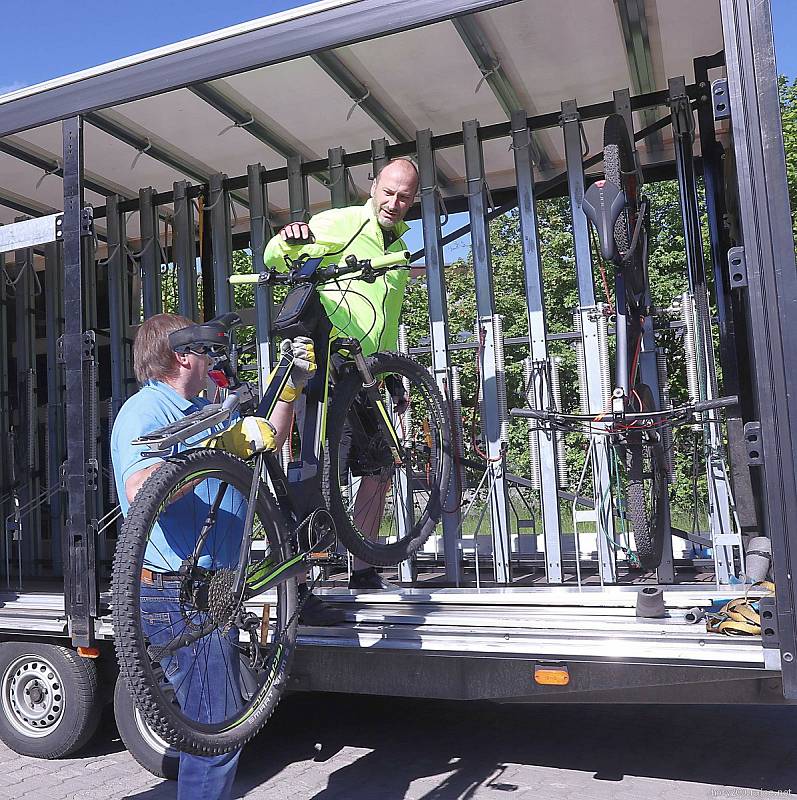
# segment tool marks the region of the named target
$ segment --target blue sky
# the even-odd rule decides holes
[[[291,0],[271,0],[265,3],[246,0],[146,0],[110,3],[106,0],[80,0],[79,4],[59,0],[30,0],[24,3],[4,2],[2,12],[4,30],[19,33],[4,37],[3,55],[0,61],[0,94],[9,91],[224,27],[301,5]],[[774,20],[778,70],[792,78],[797,78],[797,49],[793,44],[797,35],[797,2],[793,0],[771,0]],[[420,247],[420,231],[414,231],[409,246]],[[461,219],[451,219],[450,230],[461,224]],[[446,256],[456,255],[456,248],[449,248]]]
[[[4,37],[3,56],[0,62],[0,94],[11,87],[18,88],[220,28],[301,5],[291,0],[274,0],[259,2],[251,0],[149,0],[111,3],[106,0],[81,0],[77,4],[61,0],[30,0],[26,3],[4,2],[2,12],[4,30],[20,34]],[[797,30],[797,3],[793,0],[772,0],[779,71],[797,78],[797,49],[793,44]]]

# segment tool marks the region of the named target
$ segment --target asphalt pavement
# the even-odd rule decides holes
[[[538,800],[719,800],[780,798],[797,791],[797,707],[728,706],[514,705],[332,695],[293,694],[284,699],[269,724],[243,753],[233,796],[250,800],[471,800]],[[124,749],[109,714],[90,746],[76,757],[49,762],[22,757],[0,745],[0,799],[13,800],[175,800],[176,784],[155,778],[140,767]]]

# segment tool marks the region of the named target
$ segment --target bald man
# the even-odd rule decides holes
[[[327,256],[324,263],[343,263],[347,255],[353,254],[359,259],[367,259],[387,253],[404,251],[408,248],[401,238],[408,228],[404,218],[414,203],[418,188],[418,171],[409,159],[394,159],[385,165],[374,179],[366,204],[324,211],[312,217],[308,223],[296,222],[288,224],[268,243],[264,256],[265,266],[285,270],[285,255],[293,259],[304,253],[312,257]],[[398,327],[403,297],[409,275],[406,270],[395,270],[378,277],[373,283],[355,280],[329,283],[319,289],[320,298],[333,326],[332,337],[352,337],[360,340],[365,357],[381,351],[397,349]],[[373,567],[356,559],[349,588],[381,590],[398,588],[383,579]],[[384,493],[375,476],[364,475],[358,491],[358,498],[372,496],[375,490]],[[365,532],[366,523],[357,525]],[[374,520],[375,535],[379,519]],[[359,513],[355,507],[355,520]]]

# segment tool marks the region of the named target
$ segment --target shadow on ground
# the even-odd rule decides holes
[[[345,748],[361,748],[367,753],[330,773],[326,788],[311,795],[312,800],[401,800],[414,780],[437,775],[433,788],[423,795],[424,800],[467,800],[481,787],[487,787],[496,798],[518,796],[524,792],[503,774],[508,764],[591,773],[596,781],[616,782],[630,776],[764,790],[797,792],[797,743],[794,736],[797,707],[717,706],[520,705],[512,706],[475,702],[428,701],[343,695],[296,694],[285,698],[265,730],[248,746],[242,757],[233,797],[239,797],[275,777],[289,765],[305,761],[310,772],[313,764],[327,762]],[[122,749],[111,720],[105,722],[106,730],[82,756],[90,758]],[[174,784],[165,783],[130,796],[136,800],[172,800],[176,795]]]

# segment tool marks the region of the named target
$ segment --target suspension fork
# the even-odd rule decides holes
[[[395,464],[400,466],[403,462],[402,453],[402,448],[396,431],[384,402],[382,394],[377,387],[377,383],[363,354],[360,342],[356,340],[348,340],[346,347],[362,378],[363,388],[372,403],[377,411],[377,418],[379,426],[386,438],[387,443],[390,448]]]

